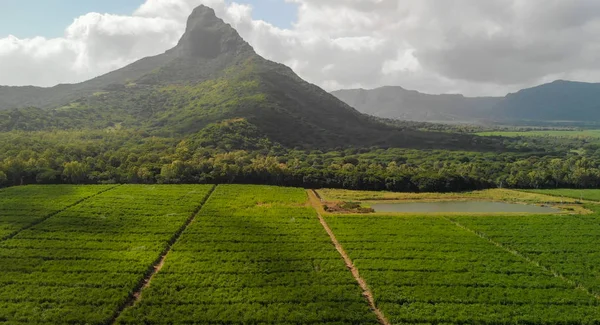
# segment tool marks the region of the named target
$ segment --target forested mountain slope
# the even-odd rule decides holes
[[[291,147],[385,146],[422,148],[492,148],[490,140],[464,135],[455,135],[398,128],[381,123],[357,111],[320,88],[301,79],[287,66],[269,61],[256,54],[252,47],[230,26],[217,17],[212,9],[201,5],[190,15],[185,33],[175,48],[157,56],[143,59],[119,70],[77,85],[63,85],[48,89],[31,87],[3,88],[0,92],[0,103],[6,107],[21,107],[0,111],[0,131],[23,130],[133,128],[164,136],[183,136],[196,133],[211,124],[234,119],[243,119],[272,141]]]

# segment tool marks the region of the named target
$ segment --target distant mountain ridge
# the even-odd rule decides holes
[[[522,90],[516,93],[511,93],[504,97],[466,97],[460,94],[440,95],[431,95],[412,90],[407,90],[401,87],[387,86],[370,90],[358,89],[340,90],[332,92],[332,94],[363,113],[380,117],[415,121],[434,122],[501,122],[536,121],[540,122],[567,121],[587,121],[591,120],[600,121],[600,84],[558,80],[554,82]]]
[[[494,109],[494,117],[501,119],[524,120],[563,121],[600,121],[600,83],[588,83],[560,80],[550,83],[531,88],[522,90],[516,93],[508,94]]]
[[[257,139],[265,138],[288,147],[390,146],[420,148],[484,148],[486,139],[465,135],[454,135],[397,128],[380,122],[359,112],[320,88],[301,79],[287,66],[264,59],[230,26],[217,17],[213,9],[202,5],[194,10],[188,20],[186,30],[176,47],[162,54],[142,59],[125,67],[82,83],[49,88],[29,87],[0,87],[0,131],[22,130],[27,131],[62,129],[107,129],[123,127],[137,129],[156,135],[182,137],[194,135],[207,128],[214,134],[220,134],[226,130],[235,130],[241,134],[250,134]],[[233,127],[228,121],[236,121]],[[236,139],[245,144],[245,139]]]
[[[411,90],[407,90],[401,87],[386,86],[370,90],[356,89],[334,91],[332,94],[361,112],[379,117],[415,121],[453,121],[457,122],[486,117],[484,113],[499,102],[502,98],[492,97],[469,98],[459,94],[430,95]]]

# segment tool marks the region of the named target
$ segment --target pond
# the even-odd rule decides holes
[[[466,201],[464,202],[428,202],[406,203],[375,203],[370,206],[377,212],[397,212],[420,213],[537,213],[541,214],[548,213],[557,213],[561,210],[551,207],[546,207],[531,205],[517,204],[498,202],[476,201]]]

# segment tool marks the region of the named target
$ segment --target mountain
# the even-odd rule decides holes
[[[559,80],[554,82],[527,89],[522,90],[516,93],[508,94],[494,109],[493,116],[498,119],[515,120],[558,121],[600,121],[600,83],[588,83]]]
[[[370,90],[359,89],[341,90],[332,92],[333,95],[353,107],[366,114],[384,118],[389,118],[413,121],[424,121],[433,122],[437,121],[448,122],[452,121],[456,122],[471,121],[480,118],[486,118],[486,113],[499,102],[502,98],[492,97],[470,98],[458,94],[440,95],[431,95],[412,90],[407,90],[401,87],[388,86]]]
[[[22,130],[27,131],[59,129],[98,129],[131,128],[141,130],[151,135],[197,138],[197,134],[206,134],[208,129],[214,137],[233,130],[241,134],[252,134],[257,139],[266,139],[290,147],[307,147],[328,148],[354,146],[388,146],[422,148],[480,148],[488,146],[485,139],[464,135],[451,135],[390,126],[357,111],[320,88],[301,79],[289,68],[284,65],[269,61],[256,54],[252,47],[240,37],[237,31],[217,17],[212,9],[200,5],[189,17],[185,33],[174,48],[154,57],[145,58],[118,70],[82,83],[49,88],[27,87],[1,87],[0,95],[0,131]],[[248,143],[242,139],[229,139],[229,143]]]
[[[400,87],[384,87],[371,90],[357,89],[333,91],[332,94],[363,113],[380,117],[406,120],[432,122],[509,122],[518,123],[530,121],[534,121],[538,123],[568,121],[574,122],[583,121],[600,121],[600,84],[564,81],[556,81],[551,83],[509,94],[505,97],[485,97],[471,98],[460,95],[430,95],[411,90],[406,90]]]

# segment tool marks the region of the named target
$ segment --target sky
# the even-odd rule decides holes
[[[130,15],[146,1],[142,0],[0,0],[0,37],[11,35],[21,38],[29,38],[39,36],[48,38],[63,37],[66,27],[72,23],[75,18],[86,14],[90,12],[107,13],[123,15]],[[283,0],[255,0],[251,1],[237,1],[241,3],[251,5],[253,9],[252,18],[265,20],[281,28],[290,28],[296,19],[297,6],[292,3],[287,3]],[[34,11],[29,8],[36,8]]]
[[[184,31],[186,19],[196,5],[204,4],[214,8],[218,16],[230,24],[264,57],[288,65],[303,78],[329,91],[345,88],[373,88],[390,85],[432,93],[460,93],[470,96],[500,95],[559,79],[600,82],[600,0],[266,0],[0,0],[0,85],[24,85],[51,86],[61,83],[80,82],[111,71],[146,56],[159,54],[174,46]]]

